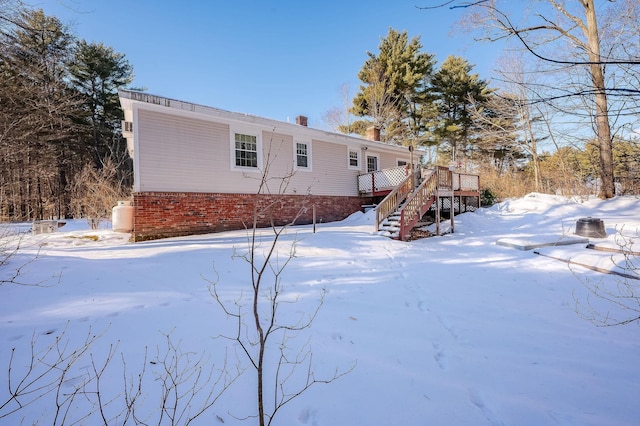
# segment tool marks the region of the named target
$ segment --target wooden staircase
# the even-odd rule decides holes
[[[411,174],[379,203],[376,209],[376,229],[383,235],[396,239],[403,240],[407,239],[411,230],[418,223],[422,217],[437,200],[439,169],[426,170],[422,172],[426,176],[418,178],[417,174]],[[418,182],[417,187],[414,182]]]
[[[434,209],[436,233],[440,235],[440,224],[441,210],[448,211],[451,222],[451,232],[455,231],[454,214],[456,209],[461,212],[480,207],[479,175],[455,172],[447,167],[438,166],[431,168],[423,168],[419,166],[412,172],[408,166],[394,167],[364,174],[358,176],[358,189],[361,196],[372,199],[383,197],[375,206],[375,228],[381,234],[395,239],[404,240],[409,239],[412,229],[418,224],[429,209]]]

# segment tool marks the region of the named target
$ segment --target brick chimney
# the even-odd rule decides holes
[[[308,118],[305,116],[300,115],[296,117],[296,124],[307,127],[308,123]]]
[[[380,129],[375,127],[376,126],[371,126],[366,129],[365,137],[367,140],[374,141],[380,141]]]

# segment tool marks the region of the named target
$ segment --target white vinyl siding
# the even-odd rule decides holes
[[[382,147],[381,151],[371,149],[364,151],[356,144],[348,145],[338,140],[334,141],[331,135],[317,139],[300,135],[287,134],[286,127],[276,132],[251,124],[247,125],[210,118],[202,114],[192,114],[187,111],[172,112],[169,108],[143,104],[135,108],[134,115],[136,154],[134,158],[136,175],[135,190],[142,192],[186,192],[255,194],[260,182],[259,175],[269,162],[269,180],[265,190],[274,194],[286,187],[286,193],[301,195],[357,196],[357,175],[363,172],[364,153],[379,155],[379,168],[395,167],[397,159],[403,159],[398,151]],[[235,134],[255,136],[258,167],[236,167],[236,147]],[[298,154],[304,155],[298,143],[307,144],[308,169],[297,168]],[[351,167],[349,161],[349,152],[353,152],[359,167]],[[284,186],[280,178],[289,176],[291,180]]]
[[[137,151],[135,157],[139,180],[135,183],[138,191],[176,191],[197,192],[209,190],[220,174],[216,170],[228,169],[228,143],[214,145],[213,140],[228,141],[229,127],[223,124],[143,110],[138,110]]]

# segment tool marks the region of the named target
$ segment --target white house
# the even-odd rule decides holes
[[[311,223],[313,211],[318,222],[341,220],[375,200],[373,194],[359,191],[358,176],[369,172],[409,165],[411,158],[408,148],[306,127],[306,117],[297,117],[296,124],[213,108],[134,91],[122,90],[118,93],[125,116],[122,130],[134,163],[133,214],[133,237],[135,241],[173,236],[238,229],[253,225],[255,206],[261,211],[258,226],[267,226],[273,221],[277,224],[288,223],[297,217],[296,224]]]

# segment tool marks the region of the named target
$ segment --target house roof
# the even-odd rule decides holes
[[[406,152],[407,147],[369,140],[364,138],[312,128],[292,123],[275,120],[243,113],[233,112],[221,109],[168,98],[143,92],[120,89],[119,94],[121,104],[124,110],[133,110],[133,103],[143,103],[155,108],[168,108],[179,114],[194,114],[244,124],[250,124],[307,137],[316,139],[327,140],[348,145],[354,145],[371,147],[379,150],[399,152]]]

